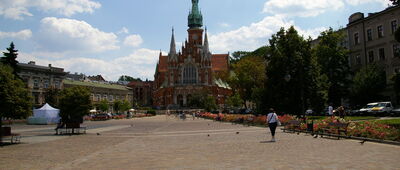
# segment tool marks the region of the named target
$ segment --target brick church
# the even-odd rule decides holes
[[[221,107],[223,106],[227,97],[232,93],[231,90],[227,84],[214,76],[220,72],[229,72],[229,54],[213,54],[210,52],[207,34],[207,30],[203,31],[203,18],[198,6],[198,0],[192,0],[192,9],[188,17],[188,40],[186,40],[180,50],[177,53],[174,35],[174,30],[172,30],[172,34],[169,55],[163,55],[160,51],[159,60],[156,69],[155,75],[153,99],[154,105],[161,108],[166,108],[177,107],[182,108],[187,107],[188,102],[193,94],[203,92],[205,92],[215,97],[217,104]]]

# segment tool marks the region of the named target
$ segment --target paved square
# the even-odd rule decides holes
[[[88,129],[88,134],[73,136],[54,136],[54,126],[40,126],[14,125],[13,131],[23,134],[22,144],[7,146],[0,148],[0,169],[4,170],[9,169],[398,169],[400,165],[400,146],[372,143],[367,142],[362,145],[357,141],[353,140],[316,138],[303,134],[298,135],[285,133],[278,131],[277,136],[277,142],[273,143],[267,142],[271,137],[267,128],[242,126],[199,119],[193,120],[189,118],[185,121],[163,116],[156,117],[127,120],[114,120],[102,122],[84,122]]]

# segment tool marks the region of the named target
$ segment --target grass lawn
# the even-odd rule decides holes
[[[387,120],[376,120],[377,123],[387,124],[388,125],[394,127],[398,129],[400,129],[400,119],[389,119]]]

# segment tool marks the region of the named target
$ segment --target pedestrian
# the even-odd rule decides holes
[[[333,113],[333,109],[332,105],[329,105],[328,108],[328,112],[329,116],[334,116]]]
[[[340,106],[337,110],[338,114],[339,112],[339,117],[344,119],[345,115],[345,110],[343,106]]]
[[[271,108],[270,107],[269,112],[267,116],[267,121],[272,137],[271,142],[275,142],[275,133],[278,123],[278,117],[273,108]]]

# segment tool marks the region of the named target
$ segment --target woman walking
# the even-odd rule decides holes
[[[271,132],[272,137],[271,142],[275,142],[275,133],[278,123],[278,117],[273,108],[270,108],[269,111],[270,112],[267,116],[267,122]]]

